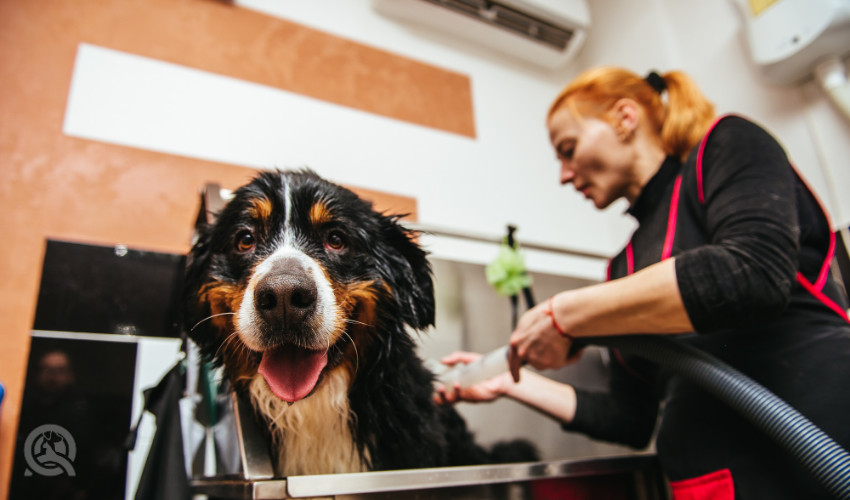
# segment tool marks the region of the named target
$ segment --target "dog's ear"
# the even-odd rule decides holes
[[[393,296],[397,303],[403,320],[409,325],[418,329],[423,329],[434,324],[435,307],[432,271],[426,253],[415,240],[418,234],[401,226],[398,222],[399,216],[383,216],[382,233],[383,241],[387,243],[389,251],[375,250],[384,254],[379,261],[380,272],[387,284],[391,287]]]
[[[205,340],[209,342],[209,335],[203,335],[204,327],[199,330],[196,326],[201,319],[209,315],[209,304],[200,302],[199,293],[202,286],[211,255],[210,243],[211,235],[211,227],[207,225],[200,225],[196,228],[195,239],[192,247],[186,257],[186,263],[184,271],[184,282],[182,302],[182,323],[186,332],[202,349]]]

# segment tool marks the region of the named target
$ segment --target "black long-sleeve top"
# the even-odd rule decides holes
[[[781,146],[764,130],[746,119],[732,116],[721,119],[684,163],[668,157],[628,211],[640,223],[627,247],[610,262],[610,279],[616,279],[660,261],[669,235],[674,234],[669,254],[676,257],[676,276],[684,304],[696,333],[680,336],[681,340],[698,346],[745,373],[789,402],[845,447],[850,443],[849,396],[844,390],[850,382],[850,330],[843,291],[827,271],[832,232],[819,203],[792,168]],[[580,431],[596,438],[643,448],[649,443],[658,420],[657,454],[669,478],[674,481],[701,476],[720,469],[731,469],[737,498],[816,498],[820,488],[773,443],[743,419],[697,387],[642,360],[623,357],[613,349],[610,391],[597,393],[577,389],[576,419],[564,429]]]

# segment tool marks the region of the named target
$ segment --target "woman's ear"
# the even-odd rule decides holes
[[[627,98],[620,98],[614,105],[612,109],[612,116],[614,123],[614,128],[617,133],[620,140],[625,141],[629,139],[633,136],[638,125],[639,106],[634,100]]]

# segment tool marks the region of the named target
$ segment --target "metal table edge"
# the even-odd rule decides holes
[[[245,498],[255,500],[271,500],[285,498],[322,497],[417,490],[528,481],[542,479],[625,473],[659,468],[655,454],[636,454],[588,459],[570,459],[542,462],[444,467],[367,472],[293,476],[286,478],[256,480],[203,478],[191,481],[195,493],[204,493],[233,498]]]

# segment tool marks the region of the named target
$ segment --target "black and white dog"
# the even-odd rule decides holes
[[[400,226],[397,216],[382,215],[351,191],[322,179],[310,171],[262,172],[252,182],[237,190],[210,227],[202,227],[190,254],[186,278],[185,323],[204,354],[222,365],[236,390],[248,395],[257,413],[268,423],[269,433],[277,452],[276,473],[281,476],[489,463],[489,454],[475,443],[463,420],[452,407],[433,404],[433,377],[417,355],[415,343],[405,326],[421,331],[434,323],[434,303],[431,270],[424,251],[415,242],[416,234]]]

